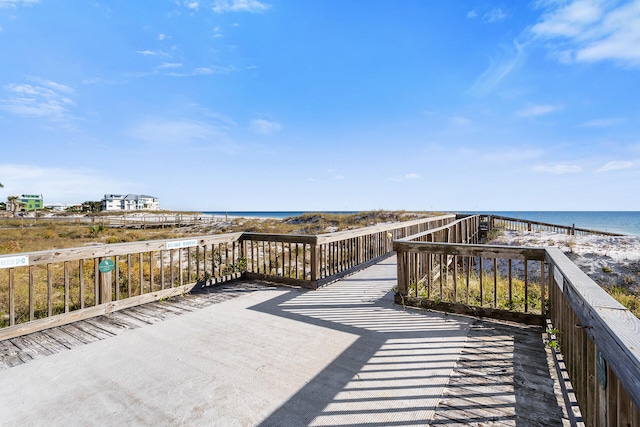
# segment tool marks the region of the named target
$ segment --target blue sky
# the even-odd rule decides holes
[[[46,203],[73,203],[101,199],[105,193],[138,193],[159,197],[162,208],[192,210],[345,210],[390,209],[454,211],[531,210],[640,210],[640,0],[438,1],[230,0],[192,1],[0,0],[0,183],[0,201],[13,194],[43,194]]]

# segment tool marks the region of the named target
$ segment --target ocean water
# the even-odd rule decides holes
[[[484,212],[489,213],[516,218],[567,226],[575,225],[575,227],[609,232],[636,236],[640,236],[640,212],[634,211],[523,211],[505,211],[497,212]]]
[[[566,226],[574,225],[576,227],[629,235],[640,236],[640,211],[614,211],[610,212],[604,211],[486,211],[484,212],[459,212],[463,213],[470,213],[493,214]],[[312,211],[208,211],[202,213],[220,216],[227,215],[231,217],[245,217],[274,218],[278,219],[301,215],[307,213],[312,213]],[[321,213],[344,214],[358,213],[357,211],[325,211]]]

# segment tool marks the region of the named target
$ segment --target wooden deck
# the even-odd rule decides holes
[[[180,422],[166,422],[182,425],[208,425],[207,419],[198,418],[206,406],[217,418],[213,425],[347,425],[386,426],[391,425],[556,426],[569,425],[567,413],[549,354],[542,341],[542,331],[535,328],[415,310],[392,305],[388,290],[395,278],[393,258],[317,291],[310,292],[273,286],[263,282],[237,281],[200,290],[191,294],[141,306],[0,342],[0,378],[16,369],[26,369],[53,355],[105,340],[119,342],[116,337],[134,329],[142,330],[173,321],[179,316],[196,316],[218,304],[220,308],[234,300],[274,292],[279,296],[249,307],[269,324],[274,336],[246,343],[247,349],[256,346],[259,353],[271,341],[285,340],[275,322],[283,321],[309,341],[317,328],[334,331],[335,337],[355,336],[338,356],[327,355],[327,366],[299,365],[305,375],[318,370],[302,383],[307,384],[282,394],[288,397],[261,413],[259,405],[238,397],[234,404],[254,412],[252,419],[220,417],[225,409],[205,400],[205,391],[196,410],[186,408]],[[3,419],[34,421],[23,416],[12,417],[12,409],[4,399],[0,404]],[[266,360],[247,373],[258,382],[272,361]],[[158,421],[154,416],[131,418],[141,425],[152,425]],[[152,397],[147,392],[140,391],[140,399]],[[84,425],[86,420],[73,418],[78,425]],[[301,374],[288,371],[287,375],[296,378]],[[280,357],[293,349],[282,348]],[[250,367],[252,361],[248,357],[243,364]],[[323,356],[311,354],[310,359]]]
[[[268,283],[241,281],[235,281],[197,290],[193,293],[175,297],[159,302],[154,302],[85,320],[6,340],[0,341],[0,371],[54,354],[119,335],[126,331],[143,327],[157,323],[173,317],[188,313],[213,304],[220,303],[239,296],[245,293],[273,288]]]

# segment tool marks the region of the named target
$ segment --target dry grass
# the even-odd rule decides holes
[[[98,215],[94,224],[75,224],[71,218],[69,222],[54,222],[39,218],[38,222],[14,220],[5,220],[0,222],[0,254],[6,254],[78,247],[93,244],[108,244],[138,241],[178,238],[187,236],[244,231],[280,234],[317,234],[359,228],[384,223],[406,221],[436,215],[435,213],[394,211],[370,211],[353,214],[308,214],[282,219],[267,219],[233,218],[228,221],[178,227],[135,229],[112,228],[100,225]]]

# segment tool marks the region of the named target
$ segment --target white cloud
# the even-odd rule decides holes
[[[197,11],[199,8],[199,3],[194,1],[193,2],[189,2],[185,5],[190,9],[195,10]]]
[[[171,38],[170,36],[166,35],[167,34],[160,33],[159,35],[158,33],[157,40],[159,41],[163,41],[163,40]]]
[[[56,121],[66,121],[70,119],[69,108],[75,105],[74,101],[67,96],[75,91],[69,86],[52,81],[33,78],[31,80],[39,82],[39,85],[26,84],[10,84],[5,86],[5,90],[9,95],[5,98],[0,100],[0,109],[12,114],[20,116],[33,117],[41,117]]]
[[[505,12],[503,12],[501,8],[495,8],[483,15],[483,21],[490,23],[498,22],[499,21],[504,20],[507,16]]]
[[[557,164],[555,165],[542,165],[534,167],[533,170],[535,172],[540,172],[561,175],[559,174],[577,173],[582,171],[581,167],[577,165],[563,164]]]
[[[633,162],[629,161],[611,161],[596,170],[597,173],[602,173],[617,170],[627,169],[632,167],[633,166]]]
[[[513,46],[504,49],[505,53],[498,60],[491,59],[490,65],[476,81],[469,92],[479,95],[486,95],[492,91],[502,81],[523,62],[525,56],[523,48],[521,44],[514,40]]]
[[[579,125],[579,127],[609,127],[617,125],[625,122],[625,119],[619,118],[609,118],[605,119],[597,119],[585,122]]]
[[[477,17],[478,14],[477,13],[475,10],[470,10],[469,12],[468,10],[466,17],[469,18],[473,18]]]
[[[257,0],[216,0],[212,10],[217,13],[232,12],[240,12],[261,13],[269,9],[271,5],[261,2]]]
[[[40,0],[0,0],[0,8],[15,8],[20,5],[25,6],[30,6],[40,2],[38,1]]]
[[[159,68],[163,69],[174,68],[179,68],[183,66],[183,64],[181,63],[164,63],[160,65]]]
[[[199,144],[209,142],[217,142],[227,139],[225,133],[216,126],[206,122],[190,120],[157,120],[153,119],[142,122],[129,130],[128,135],[133,138],[152,144],[174,145],[179,146],[193,144]]]
[[[251,121],[250,125],[250,129],[254,132],[260,134],[266,134],[264,135],[276,133],[282,129],[282,125],[280,123],[266,120],[262,119],[256,119]]]
[[[144,56],[151,56],[156,55],[156,53],[152,51],[148,50],[143,50],[145,51],[137,51],[135,52]]]
[[[111,192],[115,189],[131,187],[131,183],[115,179],[110,175],[102,175],[102,171],[89,169],[73,168],[49,167],[27,164],[0,164],[0,174],[4,188],[0,190],[3,194],[10,195],[29,194],[27,193],[42,194],[46,204],[55,203],[80,203],[87,200],[100,200],[105,193]]]
[[[563,2],[548,2],[550,6],[543,15],[541,21],[531,28],[534,37],[551,41],[551,48],[554,53],[561,61],[570,62],[595,62],[605,60],[611,60],[624,66],[640,67],[640,1],[636,0],[622,3],[599,0],[574,0],[567,4]]]
[[[516,115],[520,117],[535,117],[548,114],[559,111],[563,108],[558,105],[548,105],[528,104],[525,108],[517,112]]]
[[[460,126],[468,126],[472,124],[472,120],[459,116],[455,116],[450,119],[450,120],[453,125]]]
[[[207,67],[198,67],[190,71],[180,72],[171,71],[166,73],[167,75],[177,77],[185,77],[206,75],[221,74],[227,74],[235,71],[235,67],[231,66],[209,66]],[[166,68],[172,68],[170,67],[163,67]]]
[[[409,173],[404,175],[400,175],[389,178],[390,181],[396,182],[400,182],[419,179],[422,177],[419,174],[415,173]]]

